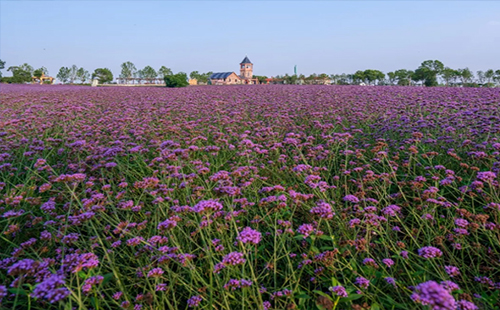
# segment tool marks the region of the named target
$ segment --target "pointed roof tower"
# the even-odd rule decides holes
[[[241,63],[242,64],[247,64],[247,63],[251,64],[251,62],[247,56],[245,56],[245,57]]]

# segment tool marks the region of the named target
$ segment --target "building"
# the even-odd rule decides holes
[[[253,65],[247,56],[246,56],[240,64],[240,75],[238,75],[234,72],[221,72],[213,73],[209,78],[211,85],[223,85],[246,84],[259,84],[258,79],[253,79]]]

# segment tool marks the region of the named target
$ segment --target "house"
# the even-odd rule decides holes
[[[253,79],[253,65],[247,56],[246,56],[240,64],[240,75],[238,75],[234,72],[221,72],[213,73],[209,78],[211,85],[223,85],[246,84],[259,84],[258,79]]]

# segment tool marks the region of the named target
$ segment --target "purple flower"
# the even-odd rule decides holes
[[[403,250],[403,251],[400,252],[400,254],[404,259],[408,259],[409,255],[408,257],[409,253],[408,252]]]
[[[386,266],[390,268],[392,266],[395,264],[393,260],[388,258],[383,259],[382,261]]]
[[[479,309],[475,304],[469,301],[465,300],[461,300],[457,302],[457,310],[475,310]]]
[[[451,277],[457,276],[460,275],[460,272],[458,267],[452,266],[446,266],[444,267],[447,274]]]
[[[359,200],[356,196],[352,195],[348,195],[343,198],[345,200],[343,201],[354,203],[358,203],[359,201]]]
[[[427,305],[431,307],[431,309],[438,310],[456,310],[456,303],[452,295],[444,288],[435,281],[428,281],[420,284],[416,286],[414,295],[412,293],[412,299],[416,302],[420,303],[423,305]]]
[[[496,178],[497,176],[494,172],[488,171],[484,172],[478,172],[477,177],[478,180],[489,183],[493,182]]]
[[[236,239],[241,242],[245,244],[248,243],[257,244],[261,241],[262,235],[261,233],[249,227],[245,227],[240,233]]]
[[[264,300],[263,305],[264,310],[269,310],[272,306],[270,302],[269,301],[265,301]]]
[[[330,204],[320,201],[315,207],[311,208],[310,213],[315,214],[322,218],[329,219],[334,218],[332,217],[336,214],[332,211],[332,207]]]
[[[41,299],[45,299],[51,303],[55,303],[60,301],[64,299],[70,295],[70,291],[65,287],[63,287],[65,284],[63,277],[58,275],[53,275],[48,277],[42,282],[37,285],[33,291],[31,296],[35,298]]]
[[[363,277],[357,277],[355,281],[355,284],[359,286],[364,289],[367,289],[369,287],[370,283],[371,282],[367,279]]]
[[[193,208],[192,206],[192,211],[196,212],[197,213],[203,213],[207,211],[211,211],[213,212],[222,210],[223,207],[221,203],[215,200],[205,200],[198,202]]]
[[[441,257],[442,255],[442,251],[437,248],[431,246],[427,246],[418,250],[418,254],[422,257],[427,258],[432,258]]]
[[[0,303],[4,297],[7,296],[7,290],[6,286],[2,285],[0,285]]]
[[[459,286],[455,283],[447,280],[448,281],[443,281],[441,282],[441,286],[451,293],[456,290],[460,290]]]
[[[334,287],[330,287],[329,290],[330,291],[340,297],[348,297],[348,294],[343,286],[332,286]]]
[[[304,238],[307,238],[310,234],[314,232],[314,227],[310,224],[302,224],[297,230],[300,234],[304,235]]]
[[[394,286],[395,288],[396,286],[396,280],[394,278],[390,277],[385,277],[384,280],[389,284]]]
[[[244,254],[239,252],[232,252],[228,254],[223,258],[222,263],[227,266],[228,265],[240,265],[245,263],[246,261],[245,257],[244,259]]]
[[[161,277],[161,275],[165,272],[160,268],[154,268],[148,272],[148,278],[157,278]]]
[[[193,296],[187,300],[188,307],[190,307],[190,308],[199,306],[202,300],[202,297],[199,295],[195,295],[197,296]]]

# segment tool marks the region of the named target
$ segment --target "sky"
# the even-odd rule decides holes
[[[28,63],[36,69],[44,65],[52,76],[56,76],[60,67],[74,64],[91,72],[97,68],[108,67],[117,78],[122,62],[131,61],[139,70],[148,65],[156,69],[164,65],[176,72],[239,71],[239,64],[246,55],[254,63],[254,75],[274,76],[287,73],[292,75],[295,64],[299,74],[324,73],[331,74],[352,73],[358,70],[375,69],[387,72],[399,69],[416,69],[423,60],[436,59],[454,69],[467,67],[474,71],[500,68],[500,1],[247,1],[0,1],[0,59],[6,62],[6,67]],[[9,76],[5,68],[2,75]]]

